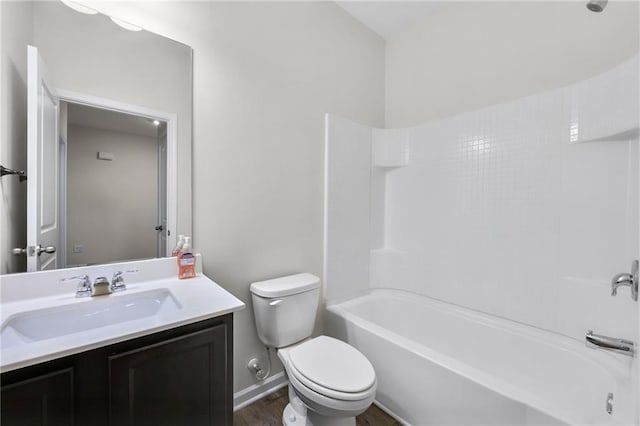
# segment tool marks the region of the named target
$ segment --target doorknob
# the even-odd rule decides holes
[[[163,231],[164,229],[165,228],[161,225],[158,225],[157,227],[156,225],[154,229],[157,231]]]
[[[21,248],[15,248],[11,250],[14,255],[27,255],[32,256],[36,254],[39,256],[43,253],[51,254],[56,252],[56,246],[52,246],[42,247],[39,245],[35,247],[31,246],[25,249]]]
[[[44,247],[44,248],[39,245],[36,248],[36,252],[39,257],[43,252],[49,254],[55,253],[56,251],[56,247],[54,246],[48,246]]]

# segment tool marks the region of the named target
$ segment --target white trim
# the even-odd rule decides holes
[[[27,152],[37,152],[38,122],[38,92],[36,89],[38,85],[38,50],[33,46],[28,45],[27,48],[28,62],[27,71]],[[27,155],[27,202],[26,219],[27,230],[25,250],[29,250],[30,245],[35,246],[37,243],[37,220],[38,214],[37,183],[39,178],[38,169],[38,159],[36,155]],[[38,270],[37,259],[27,253],[26,258],[27,272],[33,272]]]
[[[67,138],[59,137],[58,151],[59,173],[59,181],[58,185],[59,189],[58,224],[59,229],[58,250],[58,268],[67,267],[67,210],[67,146]]]
[[[383,411],[391,417],[393,418],[399,423],[404,426],[411,426],[411,424],[403,419],[403,418],[399,416],[376,399],[376,400],[373,401],[373,404],[380,408]]]
[[[252,403],[276,391],[287,385],[287,381],[284,372],[280,372],[259,383],[257,383],[235,393],[233,398],[234,412],[239,410]]]
[[[159,119],[167,122],[167,228],[171,234],[167,236],[166,255],[169,256],[173,248],[176,244],[177,228],[177,172],[178,118],[176,113],[172,113],[155,110],[145,107],[129,104],[114,100],[60,89],[56,89],[56,93],[60,100],[68,102],[101,108],[146,117],[152,119]]]
[[[328,286],[328,266],[327,262],[328,256],[328,203],[329,197],[328,193],[329,183],[329,137],[331,115],[329,113],[325,113],[324,118],[324,140],[323,189],[323,230],[322,275],[323,288],[322,286],[323,297],[326,301],[326,297]]]

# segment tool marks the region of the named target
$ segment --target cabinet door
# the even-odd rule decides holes
[[[34,425],[69,426],[74,424],[73,381],[73,368],[67,368],[2,387],[0,392],[1,398],[1,426],[29,426]]]
[[[187,425],[194,426],[212,426],[231,425],[231,414],[228,409],[230,405],[227,372],[230,361],[227,357],[226,345],[227,333],[226,323],[134,350],[109,357],[109,391],[110,425],[163,426]]]

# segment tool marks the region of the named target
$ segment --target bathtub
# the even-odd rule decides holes
[[[347,341],[366,355],[374,365],[378,379],[376,403],[403,423],[413,425],[631,425],[636,421],[634,388],[631,358],[586,347],[583,342],[536,328],[403,291],[379,289],[363,296],[343,302],[328,305],[325,320],[326,333]],[[609,393],[613,394],[612,415],[605,412]]]

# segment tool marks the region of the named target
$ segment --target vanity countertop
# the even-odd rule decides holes
[[[195,278],[178,280],[175,258],[163,258],[75,268],[0,276],[0,315],[1,319],[0,352],[0,371],[5,372],[123,341],[241,310],[246,305],[199,271]],[[98,277],[104,276],[110,280],[115,271],[137,271],[125,275],[126,290],[102,296],[76,298],[77,281],[59,282],[64,278],[87,274],[92,282]],[[198,265],[203,264],[198,256]]]

